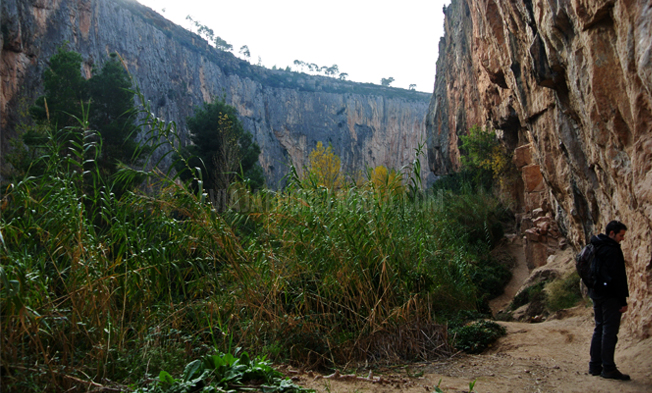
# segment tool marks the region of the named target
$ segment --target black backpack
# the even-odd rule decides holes
[[[599,263],[599,258],[597,258],[596,252],[598,248],[591,243],[588,243],[576,256],[576,269],[580,277],[586,286],[587,288],[594,289],[599,279],[599,272],[600,268]]]

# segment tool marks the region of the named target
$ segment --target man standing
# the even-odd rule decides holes
[[[589,295],[593,301],[595,320],[595,328],[591,342],[589,370],[590,375],[600,375],[604,378],[623,380],[630,380],[630,376],[619,371],[614,363],[614,354],[622,313],[626,312],[628,308],[626,299],[629,295],[624,257],[620,245],[628,228],[620,221],[610,221],[606,227],[605,234],[600,234],[592,237],[590,241],[596,248],[596,255],[599,267],[598,274],[598,279],[594,288],[589,290]]]

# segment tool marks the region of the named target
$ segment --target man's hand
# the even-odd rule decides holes
[[[628,306],[624,306],[620,308],[619,311],[619,312],[624,313],[628,310]]]

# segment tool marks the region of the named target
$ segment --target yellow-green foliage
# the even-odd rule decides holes
[[[401,195],[405,192],[405,188],[403,184],[403,175],[392,168],[389,172],[384,166],[381,165],[376,167],[371,171],[369,181],[372,188],[381,195],[384,195],[388,193],[394,195]]]
[[[470,175],[471,180],[476,186],[480,186],[486,189],[493,189],[500,200],[507,205],[511,205],[513,197],[513,184],[519,177],[519,173],[512,161],[512,154],[508,152],[498,139],[495,132],[491,130],[482,130],[479,126],[474,126],[469,131],[468,135],[460,135],[462,143],[460,147],[462,166],[466,176]]]
[[[464,166],[471,169],[478,169],[488,171],[496,178],[508,171],[511,165],[511,157],[506,152],[498,140],[494,131],[484,130],[477,126],[473,126],[469,131],[469,135],[461,135],[462,144],[460,148],[462,153],[461,161]]]
[[[580,279],[578,273],[574,270],[562,278],[551,282],[545,286],[546,298],[546,306],[552,312],[573,307],[577,305],[582,299],[580,288]]]
[[[325,187],[330,190],[340,189],[343,185],[343,176],[341,172],[341,160],[333,151],[331,145],[324,147],[321,141],[317,143],[316,148],[310,153],[309,158],[310,167],[307,176],[313,179],[317,184]]]

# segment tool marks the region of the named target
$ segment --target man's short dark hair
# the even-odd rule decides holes
[[[626,231],[627,229],[626,225],[621,222],[617,221],[613,221],[609,222],[606,227],[606,234],[608,235],[612,232],[614,232],[614,234],[617,234],[624,230]]]

